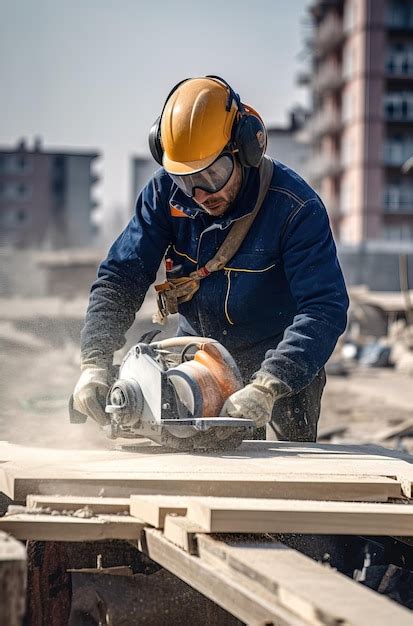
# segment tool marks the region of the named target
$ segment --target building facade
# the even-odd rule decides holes
[[[289,124],[286,126],[279,126],[271,125],[267,126],[268,143],[267,146],[267,154],[291,168],[308,181],[308,171],[311,148],[309,143],[307,134],[304,129],[307,118],[307,111],[300,107],[292,110],[289,114]]]
[[[341,244],[358,245],[363,242],[386,240],[413,242],[413,168],[403,172],[403,165],[413,154],[413,0],[318,0],[311,4],[312,34],[309,42],[311,61],[309,80],[312,96],[312,115],[307,126],[313,150],[309,172],[310,182],[316,187],[326,204],[336,238]]]
[[[159,166],[150,155],[142,155],[140,156],[132,156],[130,161],[131,167],[131,191],[129,211],[129,218],[133,213],[137,197],[149,180],[159,167]]]
[[[92,242],[94,237],[94,228],[91,218],[92,210],[97,206],[92,196],[92,189],[98,178],[92,171],[92,164],[99,156],[98,152],[43,151],[38,140],[32,149],[28,149],[24,141],[15,148],[0,147],[0,229],[2,245],[19,248],[52,249],[89,246]]]

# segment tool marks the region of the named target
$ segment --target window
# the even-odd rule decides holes
[[[386,25],[391,28],[404,29],[413,27],[413,6],[408,2],[401,0],[394,0],[387,5]]]
[[[26,209],[22,209],[16,210],[12,209],[8,209],[0,215],[0,222],[3,227],[8,228],[17,228],[21,227],[29,222],[29,214]]]
[[[390,92],[384,95],[384,111],[386,119],[390,121],[392,120],[397,121],[409,121],[413,120],[413,92]]]

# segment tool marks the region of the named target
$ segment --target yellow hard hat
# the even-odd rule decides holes
[[[238,111],[238,106],[235,99],[228,99],[229,94],[227,86],[218,80],[209,77],[189,79],[181,83],[173,92],[166,102],[161,119],[160,134],[163,151],[163,166],[168,173],[182,175],[200,171],[211,165],[230,141],[234,121]]]

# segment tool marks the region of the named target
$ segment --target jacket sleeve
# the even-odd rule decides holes
[[[143,190],[137,199],[134,216],[125,229],[110,248],[107,258],[100,265],[97,279],[92,286],[85,324],[81,334],[81,358],[82,366],[92,364],[106,366],[112,363],[113,353],[124,345],[126,332],[132,324],[136,313],[142,304],[149,286],[153,283],[163,256],[171,240],[171,233],[166,204],[161,197],[166,195],[160,192],[159,181],[155,175]]]
[[[339,264],[326,210],[320,199],[314,198],[307,201],[295,212],[286,229],[283,239],[283,256],[284,270],[293,296],[297,304],[297,312],[291,325],[285,329],[283,338],[276,348],[267,351],[261,369],[274,375],[288,386],[292,393],[297,393],[310,383],[329,358],[339,337],[345,330],[347,318],[348,298],[344,280]]]

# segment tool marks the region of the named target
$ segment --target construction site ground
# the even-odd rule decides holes
[[[22,444],[63,447],[109,447],[114,444],[106,439],[91,422],[80,428],[69,424],[67,402],[79,374],[79,335],[86,307],[86,299],[71,301],[55,298],[46,298],[39,300],[18,298],[9,300],[0,300],[0,344],[2,355],[0,423],[0,439]],[[345,376],[330,375],[324,392],[319,429],[320,438],[333,442],[360,443],[380,440],[387,429],[410,420],[413,403],[413,378],[390,368],[371,368],[349,365]],[[139,315],[139,319],[128,335],[128,346],[137,341],[141,333],[153,328],[151,317],[154,306],[153,298],[148,297]],[[393,437],[381,440],[386,447],[401,446],[407,451],[413,453],[413,437]],[[163,336],[171,336],[176,326],[172,319],[163,330]]]

